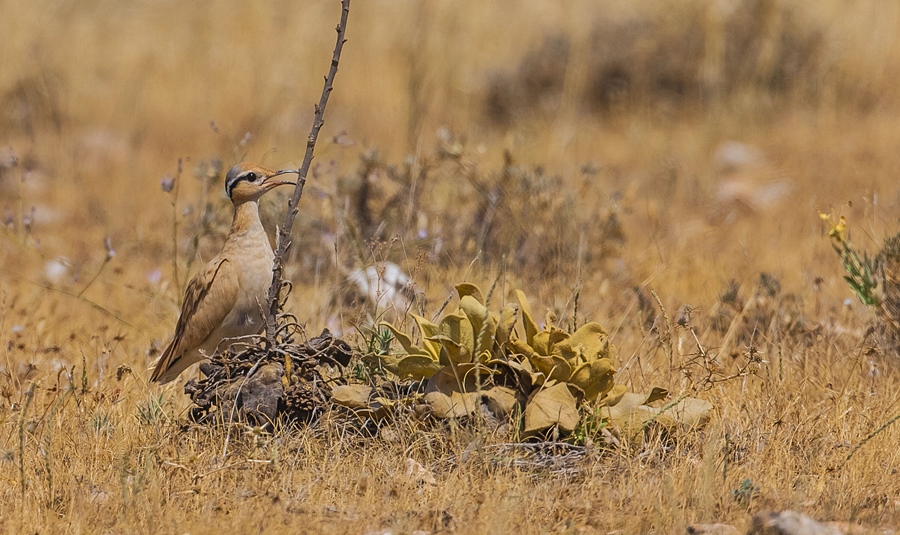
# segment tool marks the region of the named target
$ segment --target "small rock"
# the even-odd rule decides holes
[[[262,426],[276,420],[279,403],[284,393],[281,378],[284,373],[282,366],[275,364],[267,364],[260,367],[254,375],[243,385],[241,380],[236,383],[242,387],[240,392],[244,413],[251,420]]]
[[[723,142],[716,147],[713,157],[713,166],[721,173],[725,173],[760,165],[766,161],[765,153],[756,146],[732,140]]]
[[[58,257],[47,261],[44,265],[44,273],[48,281],[54,284],[57,284],[63,281],[70,273],[71,263],[64,257]]]
[[[357,268],[345,275],[351,289],[350,295],[346,296],[351,300],[356,300],[374,305],[378,310],[391,312],[402,316],[410,307],[415,298],[416,290],[411,280],[398,265],[390,262],[384,262],[376,266],[370,266],[364,269]]]

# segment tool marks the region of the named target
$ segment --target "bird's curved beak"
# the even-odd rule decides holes
[[[271,189],[283,185],[296,185],[296,182],[277,180],[272,180],[274,177],[285,174],[296,174],[298,170],[290,169],[283,169],[285,170],[280,170],[267,177],[263,184],[266,189]]]

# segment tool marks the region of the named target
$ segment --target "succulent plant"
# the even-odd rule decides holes
[[[555,318],[549,313],[542,329],[535,320],[530,304],[522,291],[515,290],[516,302],[507,304],[496,311],[490,311],[482,290],[470,282],[455,286],[459,299],[456,310],[446,314],[436,323],[411,313],[421,340],[415,344],[411,335],[388,322],[380,325],[390,330],[402,349],[402,353],[377,355],[380,365],[401,379],[426,380],[424,401],[437,418],[461,418],[473,415],[483,402],[495,415],[522,414],[523,433],[526,437],[540,435],[553,428],[565,435],[575,430],[582,418],[582,413],[605,407],[604,418],[631,423],[636,415],[657,418],[660,414],[646,404],[668,395],[663,389],[655,389],[649,394],[630,394],[624,385],[615,384],[615,350],[605,329],[599,323],[589,322],[571,333],[554,326]],[[335,391],[334,402],[368,414],[383,414],[384,400],[368,400],[368,394],[348,389],[346,399],[343,392]],[[689,399],[681,403],[699,402],[703,410],[698,419],[707,418],[711,407],[708,403]],[[627,395],[626,410],[611,410]]]

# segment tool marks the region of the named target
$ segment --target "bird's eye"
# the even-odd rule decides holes
[[[246,179],[252,182],[255,182],[258,178],[258,177],[255,173],[251,172],[250,172],[245,175]]]

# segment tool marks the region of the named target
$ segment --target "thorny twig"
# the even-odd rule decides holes
[[[273,270],[272,282],[267,293],[266,324],[266,337],[269,348],[275,346],[277,331],[277,319],[279,306],[278,297],[283,276],[283,259],[290,246],[290,235],[294,220],[299,210],[298,206],[314,154],[315,144],[320,130],[324,123],[324,111],[333,86],[343,45],[346,41],[345,34],[349,12],[350,0],[341,0],[342,9],[340,21],[336,28],[337,38],[329,71],[326,77],[319,103],[315,107],[315,116],[307,142],[306,152],[301,166],[297,172],[298,180],[288,206],[283,225],[278,231]]]

